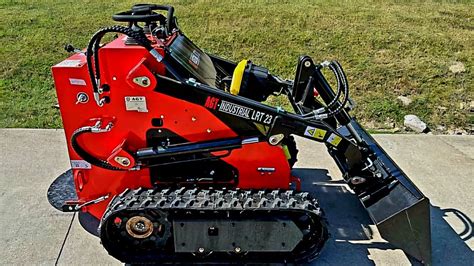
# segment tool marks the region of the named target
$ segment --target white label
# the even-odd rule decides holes
[[[56,67],[79,67],[81,65],[82,61],[83,60],[65,60],[56,65]]]
[[[198,51],[194,50],[191,55],[189,61],[193,67],[197,69],[199,65],[200,61],[200,55]]]
[[[91,169],[91,164],[84,160],[70,160],[72,170],[73,169]]]
[[[125,97],[125,106],[127,111],[133,111],[144,112],[148,112],[146,104],[146,98],[143,96],[129,96]]]
[[[304,134],[306,136],[308,136],[312,137],[314,133],[315,129],[314,127],[307,126],[307,127]]]
[[[69,78],[70,84],[73,85],[86,86],[86,84],[85,80],[81,79]]]

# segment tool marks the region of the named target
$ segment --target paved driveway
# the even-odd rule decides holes
[[[69,168],[63,130],[40,130],[0,129],[0,229],[0,264],[54,264],[72,215],[61,213],[50,207],[46,198],[46,192],[53,179]],[[388,135],[375,135],[376,139],[410,177],[423,193],[431,199],[431,209],[433,265],[472,265],[474,258],[473,224],[470,218],[474,216],[473,202],[474,154],[474,136]],[[341,176],[332,160],[327,154],[324,146],[304,139],[297,139],[300,153],[294,174],[303,178],[303,189],[310,191],[319,199],[328,219],[331,235],[320,257],[314,264],[321,265],[407,265],[411,263],[402,252],[381,239],[358,200],[341,182]],[[121,264],[107,255],[98,239],[84,231],[76,220],[73,225],[59,262],[64,265],[105,264]]]

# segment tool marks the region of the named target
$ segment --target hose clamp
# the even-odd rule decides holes
[[[100,98],[100,93],[98,92],[94,92],[93,94],[95,102],[96,102],[99,107],[102,107],[103,106],[105,102],[104,100]]]
[[[101,128],[101,121],[97,121],[95,125],[91,127],[91,132],[94,133],[101,133],[108,132],[112,129],[113,125],[112,121],[111,123],[110,121],[105,128]]]
[[[331,66],[331,62],[327,60],[326,60],[321,63],[320,64],[321,67],[325,68],[329,67],[330,64]]]

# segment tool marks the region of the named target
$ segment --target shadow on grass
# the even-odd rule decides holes
[[[308,191],[318,199],[327,220],[330,236],[320,256],[312,263],[319,265],[376,265],[370,257],[370,249],[393,250],[398,249],[387,242],[372,242],[372,232],[369,225],[374,225],[357,197],[347,189],[344,180],[333,181],[327,170],[319,169],[295,168],[293,174],[301,179],[303,191]],[[473,235],[473,223],[467,215],[456,209],[444,209],[431,205],[432,261],[434,265],[462,265],[469,261],[474,261],[473,252],[466,243]],[[464,228],[459,234],[445,221],[447,216],[458,219]],[[412,265],[422,265],[418,261],[408,256],[408,259]],[[397,264],[402,262],[391,261]]]

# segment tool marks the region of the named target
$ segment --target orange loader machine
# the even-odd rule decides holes
[[[48,199],[53,206],[65,212],[78,212],[81,225],[88,231],[97,236],[110,255],[125,263],[271,263],[305,263],[316,258],[328,237],[322,211],[314,197],[300,188],[300,180],[290,174],[298,153],[293,134],[324,144],[338,166],[344,179],[363,205],[385,239],[420,261],[430,264],[431,253],[429,201],[377,143],[350,114],[353,104],[349,96],[349,87],[343,68],[336,60],[316,63],[308,56],[299,57],[294,80],[284,80],[248,60],[235,63],[205,52],[193,43],[179,28],[171,6],[141,4],[133,6],[131,10],[114,15],[113,20],[128,24],[103,28],[93,35],[85,51],[77,50],[70,45],[65,48],[74,54],[52,68],[72,169],[55,179],[48,192]],[[270,95],[285,95],[292,107],[291,111],[267,105],[265,101]],[[325,67],[333,73],[338,84],[331,88],[322,72]],[[116,39],[103,45],[101,41],[106,34],[115,35]]]

